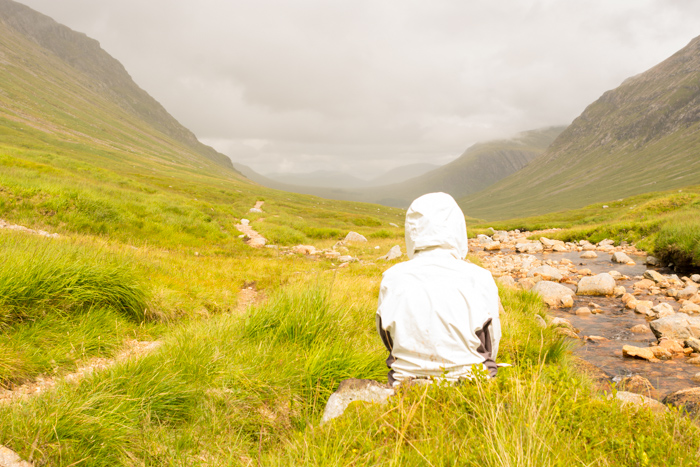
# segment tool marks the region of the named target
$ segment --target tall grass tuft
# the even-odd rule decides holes
[[[59,240],[3,234],[0,250],[0,262],[3,266],[0,270],[0,327],[20,321],[38,318],[48,313],[57,312],[80,313],[93,307],[110,308],[139,321],[145,317],[146,295],[144,286],[136,275],[132,266],[126,259],[73,245]]]

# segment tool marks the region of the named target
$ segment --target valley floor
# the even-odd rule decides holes
[[[400,241],[398,236],[371,236],[367,242],[338,245],[334,239],[315,241],[314,249],[248,248],[246,255],[224,255],[200,245],[195,252],[131,246],[87,236],[65,235],[53,239],[19,231],[1,231],[3,263],[14,265],[0,272],[3,334],[0,338],[0,383],[13,394],[0,403],[0,442],[36,465],[472,465],[689,465],[699,461],[700,430],[689,418],[674,410],[654,411],[606,397],[597,387],[596,374],[582,372],[559,325],[541,326],[542,319],[552,322],[540,297],[518,288],[501,286],[504,333],[499,360],[512,364],[491,384],[479,379],[456,388],[436,385],[404,389],[386,405],[352,404],[344,416],[319,427],[325,402],[341,380],[353,377],[386,381],[385,352],[374,330],[374,309],[382,272],[396,262],[377,259]],[[492,257],[471,256],[500,274]],[[155,342],[138,352],[127,354],[134,342]],[[334,250],[353,260],[341,264]],[[42,387],[29,396],[29,388]]]

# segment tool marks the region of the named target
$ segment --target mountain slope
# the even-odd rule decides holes
[[[372,179],[369,183],[374,186],[379,186],[400,183],[407,180],[421,176],[440,167],[439,165],[427,163],[415,163],[394,168]]]
[[[3,94],[6,98],[14,90],[21,100],[34,97],[34,104],[48,105],[52,112],[43,112],[41,119],[58,117],[58,113],[78,115],[86,103],[96,107],[119,120],[125,120],[124,115],[118,115],[112,107],[116,106],[135,120],[140,120],[136,127],[141,127],[144,123],[183,146],[221,166],[232,168],[230,159],[198,141],[194,134],[180,124],[154,99],[135,84],[123,66],[100,47],[99,43],[83,34],[76,32],[21,4],[8,0],[0,0],[0,31],[2,38],[0,45],[0,62],[3,79]],[[0,106],[16,115],[32,113],[32,108],[17,108],[16,103],[1,99]],[[80,89],[72,89],[75,100],[60,98],[64,93],[60,86],[70,87],[72,83],[79,83]],[[17,71],[30,79],[20,81]],[[65,123],[54,119],[54,123],[61,125]]]
[[[627,80],[619,87],[605,93],[585,110],[557,139],[544,154],[531,162],[526,168],[479,193],[460,200],[462,207],[472,215],[489,219],[517,217],[578,207],[597,202],[658,190],[678,188],[700,182],[700,37],[694,39],[684,48],[660,64],[641,74]]]
[[[252,169],[235,165],[252,180],[269,187],[299,193],[310,194],[331,199],[369,202],[398,207],[406,207],[417,197],[426,193],[439,191],[446,192],[457,198],[476,192],[519,170],[536,157],[542,154],[549,145],[565,127],[552,127],[524,132],[510,139],[475,144],[469,148],[457,159],[446,165],[405,181],[388,185],[347,188],[339,186],[333,188],[296,185],[269,179],[252,171]]]
[[[457,159],[424,175],[391,186],[383,187],[384,194],[392,198],[384,200],[391,205],[406,205],[421,194],[438,191],[449,193],[456,199],[483,189],[521,169],[538,156],[542,154],[545,150],[564,129],[564,127],[552,127],[524,132],[510,139],[475,144],[469,148]]]

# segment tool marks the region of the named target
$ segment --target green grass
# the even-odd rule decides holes
[[[457,387],[429,387],[406,391],[385,406],[354,404],[345,416],[319,428],[318,424],[326,399],[342,379],[353,377],[386,380],[385,353],[374,330],[374,298],[378,284],[374,275],[348,275],[325,279],[310,288],[306,282],[274,294],[266,304],[251,309],[243,316],[226,314],[177,326],[159,350],[136,361],[124,362],[75,384],[65,383],[52,392],[19,405],[0,407],[0,442],[39,462],[65,466],[77,461],[85,465],[190,465],[204,462],[214,465],[249,465],[259,458],[262,465],[435,465],[481,463],[489,465],[679,465],[696,458],[700,433],[693,424],[673,414],[656,419],[650,412],[625,409],[593,395],[588,381],[573,371],[562,339],[537,327],[533,314],[543,312],[543,304],[529,293],[502,290],[504,304],[502,360],[514,363],[490,384],[479,380]]]
[[[71,314],[85,312],[95,307],[112,309],[136,321],[142,321],[146,314],[146,290],[136,275],[133,267],[125,257],[114,257],[86,248],[80,248],[57,239],[46,239],[17,234],[0,233],[3,243],[0,253],[0,261],[4,265],[0,272],[0,328],[22,321],[33,320],[55,312]]]

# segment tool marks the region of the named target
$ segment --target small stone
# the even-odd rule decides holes
[[[692,274],[690,278],[693,282],[698,283],[700,283],[700,274]]]
[[[567,287],[558,283],[549,281],[540,281],[533,287],[532,291],[540,295],[547,304],[552,307],[562,306],[567,307],[573,306],[573,296],[575,293]]]
[[[700,415],[700,387],[696,387],[678,391],[669,395],[663,399],[662,403],[676,407],[681,407],[693,417]]]
[[[555,327],[561,327],[569,329],[574,332],[577,333],[580,331],[572,325],[571,322],[566,319],[557,317],[555,317],[551,319],[551,325]]]
[[[593,275],[592,271],[591,270],[587,268],[583,268],[583,269],[578,270],[578,274],[579,274],[583,276],[589,276]]]
[[[32,463],[25,461],[16,453],[8,448],[4,446],[0,445],[0,466],[5,467],[32,467]]]
[[[661,274],[654,270],[646,270],[644,273],[643,278],[651,280],[657,283],[665,282],[666,278]]]
[[[651,332],[651,331],[648,325],[640,324],[632,327],[630,330],[633,333],[641,334]]]
[[[656,394],[656,390],[649,380],[639,375],[635,375],[623,378],[618,385],[621,390],[637,394],[641,394],[647,397],[654,397]]]
[[[647,279],[641,279],[643,280],[634,283],[633,286],[636,289],[640,289],[645,290],[643,289],[648,289],[654,286],[654,281]]]
[[[291,248],[294,253],[306,255],[312,255],[319,254],[317,250],[314,246],[310,245],[298,245]]]
[[[579,307],[575,312],[576,315],[579,316],[589,316],[592,314],[591,310],[587,307]]]
[[[641,394],[638,394],[626,391],[617,391],[615,394],[615,399],[619,400],[623,406],[630,405],[648,409],[655,413],[664,413],[668,411],[668,407],[659,401]],[[612,393],[607,397],[612,398]]]
[[[672,353],[679,354],[684,354],[684,348],[682,344],[678,340],[672,339],[661,339],[658,346],[667,350]]]
[[[401,257],[403,254],[399,245],[396,245],[391,248],[387,254],[379,258],[383,260],[390,261]]]
[[[367,242],[367,238],[362,235],[356,232],[352,231],[346,235],[346,236],[343,241],[344,242],[352,243],[353,242]]]
[[[685,299],[685,300],[689,299],[694,295],[698,293],[698,287],[694,285],[690,285],[677,292],[677,298],[680,299]]]
[[[645,264],[649,266],[659,266],[659,261],[656,257],[652,256],[647,256],[646,261],[645,259]]]
[[[700,365],[700,356],[698,357],[694,357],[687,360],[686,363],[696,365]]]
[[[621,298],[622,302],[625,304],[626,304],[631,301],[636,300],[633,295],[629,293],[625,293]]]
[[[695,352],[699,352],[700,354],[700,339],[699,339],[691,337],[684,340],[684,342],[685,346],[690,348]]]
[[[540,276],[543,280],[550,281],[554,281],[559,282],[563,277],[561,273],[555,268],[551,266],[545,265],[534,269],[528,272],[527,276],[535,278]]]
[[[336,259],[340,262],[343,263],[347,263],[351,262],[358,261],[358,259],[348,255],[343,255],[345,256],[340,256]]]
[[[668,350],[660,346],[652,346],[654,347],[649,347],[649,348],[654,356],[656,358],[660,360],[668,360],[672,359],[672,353]]]
[[[584,251],[580,256],[580,258],[585,259],[592,259],[597,258],[598,255],[593,251]]]
[[[617,297],[621,297],[626,294],[626,288],[623,286],[616,286],[613,290],[614,296]]]
[[[652,348],[641,348],[629,345],[624,345],[622,351],[623,357],[637,358],[649,361],[657,361],[657,359],[651,349]]]
[[[634,265],[635,264],[633,260],[626,254],[623,252],[614,252],[611,258],[611,261],[615,263],[628,264]]]
[[[497,282],[501,285],[506,287],[510,287],[512,288],[516,286],[516,284],[515,280],[512,276],[508,275],[498,277]]]
[[[692,376],[691,379],[692,380],[697,383],[700,383],[700,372]]]
[[[615,281],[610,274],[603,273],[590,277],[583,277],[578,284],[576,293],[579,295],[613,295],[615,285]]]
[[[586,336],[585,340],[595,343],[608,341],[609,339],[606,338],[601,336]]]
[[[675,311],[672,306],[667,303],[659,303],[651,308],[654,317],[661,318],[675,314]]]
[[[530,278],[522,278],[517,281],[519,286],[523,289],[523,290],[528,291],[532,290],[535,286],[536,284],[534,280]]]
[[[558,327],[560,328],[555,328],[554,331],[559,334],[572,338],[577,339],[579,339],[579,337],[576,333],[569,329]]]
[[[337,390],[329,398],[325,408],[321,422],[323,424],[342,415],[348,407],[350,403],[357,401],[382,404],[386,403],[389,397],[395,394],[395,390],[382,385],[376,381],[363,379],[349,379],[341,382]]]
[[[486,251],[491,251],[500,250],[501,248],[501,243],[498,241],[493,241],[493,242],[485,244],[484,249]]]

